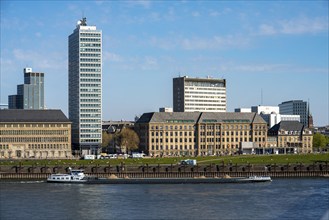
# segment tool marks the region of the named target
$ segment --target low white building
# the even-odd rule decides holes
[[[169,107],[161,107],[160,109],[159,107],[159,112],[173,112],[173,108]]]
[[[260,114],[261,117],[267,122],[268,126],[268,128],[270,128],[279,123],[282,121],[296,121],[300,122],[300,116],[298,115],[284,115],[273,113],[271,114]]]
[[[235,108],[235,112],[242,112],[247,113],[251,113],[251,108]]]
[[[262,106],[258,105],[260,106],[252,106],[251,108],[251,112],[256,112],[258,114],[279,114],[279,107],[277,106]]]

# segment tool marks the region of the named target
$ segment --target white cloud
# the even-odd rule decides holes
[[[105,2],[101,0],[95,0],[95,4],[99,6],[103,4]]]
[[[200,13],[196,11],[194,12],[192,12],[192,16],[195,17],[199,17],[200,15]]]
[[[153,2],[146,0],[136,0],[132,1],[128,1],[124,3],[127,3],[132,6],[141,6],[148,9],[149,8],[151,7],[151,3]]]
[[[38,38],[42,36],[43,35],[39,32],[36,32],[35,34],[36,38],[37,36]]]
[[[306,17],[302,17],[304,18],[290,20],[286,21],[282,21],[280,22],[281,28],[281,32],[285,34],[294,34],[313,33],[317,33],[325,31],[328,31],[328,17],[317,17],[313,19],[312,19]]]
[[[67,58],[62,55],[63,54],[53,53],[49,53],[45,54],[37,52],[38,51],[24,51],[20,49],[14,49],[13,51],[13,55],[16,60],[25,62],[27,65],[37,69],[40,69],[40,71],[43,71],[43,69],[66,69],[67,67]]]
[[[244,48],[248,46],[250,42],[249,38],[245,36],[231,35],[226,36],[214,36],[210,38],[198,38],[196,37],[192,38],[175,36],[177,37],[160,38],[152,36],[149,41],[152,46],[160,48],[166,50],[178,49],[189,50],[215,50],[219,49],[238,48]]]
[[[260,72],[269,72],[276,71],[284,69],[287,69],[288,71],[289,65],[283,64],[256,64],[254,65],[242,65],[233,67],[232,70],[236,71],[245,72],[255,72],[253,73]]]
[[[108,52],[107,51],[103,51],[103,58],[102,56],[103,62],[107,61],[114,62],[122,62],[124,61],[123,57],[117,54]]]
[[[221,13],[217,11],[213,11],[213,10],[209,12],[209,16],[213,17],[217,17],[221,15]]]
[[[328,31],[328,17],[316,17],[314,18],[303,17],[299,18],[296,18],[288,20],[281,20],[273,24],[260,24],[258,33],[261,35],[265,35],[286,34],[315,34]]]
[[[190,39],[186,38],[182,40],[181,40],[180,44],[182,48],[187,50],[212,49],[221,49],[234,48],[239,47],[237,48],[245,47],[249,45],[249,39],[245,37],[228,35],[228,36],[221,37],[223,36],[215,36],[211,38],[194,38]]]
[[[231,8],[226,8],[220,11],[210,10],[209,12],[209,16],[214,17],[218,17],[218,16],[227,14],[233,11],[232,10]]]
[[[261,24],[259,30],[260,28],[260,33],[263,35],[272,35],[277,33],[274,27],[270,25],[266,24]]]
[[[280,63],[269,63],[241,64],[233,62],[225,61],[220,61],[223,63],[218,69],[220,72],[225,73],[235,73],[248,74],[252,73],[267,74],[281,74],[285,73],[294,74],[305,74],[303,73],[312,74],[316,73],[321,74],[327,74],[329,70],[328,68],[315,67],[303,66],[294,64]]]
[[[144,70],[148,70],[157,69],[158,65],[157,59],[153,57],[146,56],[144,59],[144,61],[142,65],[141,66],[142,69]]]

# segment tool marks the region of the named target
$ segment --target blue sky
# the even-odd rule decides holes
[[[103,120],[131,120],[145,112],[158,111],[159,107],[172,107],[172,78],[180,76],[225,78],[227,82],[227,107],[229,112],[239,107],[248,107],[262,104],[276,106],[284,101],[293,100],[309,101],[315,125],[329,125],[328,68],[328,1],[5,1],[1,0],[1,103],[7,103],[9,95],[16,94],[16,86],[23,83],[23,68],[32,67],[34,72],[45,72],[45,101],[47,108],[60,109],[67,115],[68,109],[68,37],[73,31],[78,20],[84,15],[88,25],[96,25],[103,33]]]

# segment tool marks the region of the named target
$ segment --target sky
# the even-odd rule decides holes
[[[235,108],[243,108],[260,105],[277,106],[284,101],[295,100],[309,101],[315,126],[329,125],[329,111],[328,16],[328,1],[90,1],[11,1],[1,0],[0,66],[0,103],[8,104],[8,95],[17,94],[17,84],[24,84],[23,71],[24,67],[31,67],[34,72],[45,72],[45,104],[48,109],[61,109],[68,117],[68,37],[76,27],[77,21],[83,17],[87,17],[87,24],[96,26],[103,32],[103,80],[102,115],[104,121],[113,120],[131,120],[147,112],[156,112],[161,107],[173,107],[172,82],[174,78],[179,76],[225,78],[227,83],[227,112],[233,112]]]

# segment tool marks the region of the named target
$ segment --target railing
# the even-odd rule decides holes
[[[114,175],[119,178],[187,178],[210,177],[210,178],[221,177],[227,175],[233,177],[261,176],[266,176],[283,178],[304,177],[329,177],[329,171],[282,171],[270,172],[266,171],[240,172],[231,171],[227,172],[201,172],[119,172],[97,173],[85,173],[91,176],[96,176],[100,178],[108,178]],[[0,173],[0,180],[16,179],[19,180],[34,180],[36,179],[41,180],[46,180],[50,173]]]

